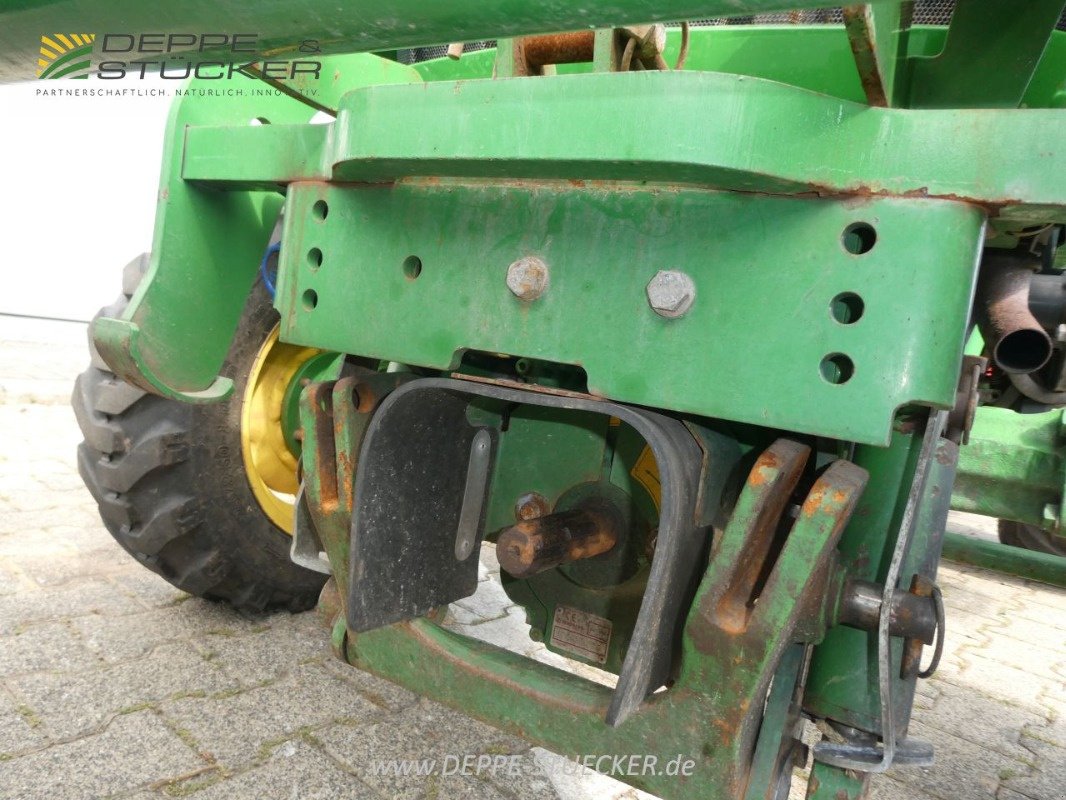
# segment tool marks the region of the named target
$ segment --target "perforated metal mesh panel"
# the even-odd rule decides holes
[[[840,7],[798,11],[762,14],[692,21],[699,26],[749,24],[844,24]],[[949,25],[955,6],[955,0],[916,0],[914,8],[912,25]],[[1056,26],[1060,30],[1066,30],[1066,10]]]

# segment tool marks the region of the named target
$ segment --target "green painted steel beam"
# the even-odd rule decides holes
[[[215,188],[271,190],[294,180],[387,181],[411,175],[454,175],[505,180],[540,179],[669,181],[755,193],[946,197],[981,204],[994,213],[1020,215],[1028,221],[1059,218],[1066,203],[1063,145],[1055,133],[1062,110],[921,112],[871,108],[769,81],[724,74],[649,74],[645,73],[361,88],[347,95],[333,127],[284,125],[306,119],[309,109],[287,98],[229,103],[230,98],[183,98],[177,131],[170,136],[154,258],[163,267],[142,285],[142,292],[176,301],[152,301],[153,324],[142,331],[146,317],[136,298],[125,317],[136,329],[100,322],[99,336],[123,377],[160,393],[192,399],[216,398],[224,385],[211,389],[225,351],[227,331],[259,253],[253,243],[223,259],[242,268],[222,275],[221,259],[234,227],[225,206],[238,207],[256,197],[270,203],[271,194],[220,195]],[[189,324],[184,310],[205,301],[211,325]],[[700,137],[661,135],[660,119],[669,119],[676,130],[700,131]],[[252,128],[246,121],[265,115],[273,124]],[[359,69],[353,67],[344,79],[359,86]],[[367,68],[381,71],[379,60],[363,55]]]
[[[1056,410],[1038,414],[1021,414],[1009,409],[990,407],[978,408],[968,444],[961,448],[958,472],[952,496],[952,509],[1015,521],[1042,528],[1050,527],[1044,511],[1049,506],[1061,506],[1066,475],[1066,456],[1063,439],[1063,410]]]
[[[1066,558],[1055,554],[1038,552],[950,532],[945,535],[943,557],[948,560],[1025,578],[1061,587],[1066,587]]]
[[[1064,110],[995,110],[919,111],[874,108],[774,82],[727,73],[642,73],[557,76],[553,78],[378,86],[352,92],[343,99],[321,179],[380,183],[413,176],[513,179],[611,180],[676,182],[737,191],[767,193],[945,198],[981,205],[994,214],[1032,221],[1066,219],[1066,150],[1059,132],[1066,118]],[[265,154],[276,142],[244,130],[226,134],[189,131],[185,177],[227,183],[234,171],[274,184],[292,176],[269,171],[276,161]],[[219,148],[244,165],[216,166]]]
[[[270,124],[261,126],[219,127],[195,127],[186,129],[184,160],[181,170],[184,181],[218,187],[222,186],[232,191],[276,191],[295,181],[320,180],[328,171],[328,142],[332,130],[329,124],[309,125]]]
[[[379,181],[409,176],[631,180],[694,183],[736,191],[948,198],[980,204],[1004,214],[1041,213],[1038,206],[1056,207],[1055,220],[1066,217],[1066,153],[1060,131],[1066,116],[1059,110],[918,112],[894,109],[875,109],[769,81],[722,73],[646,73],[561,76],[548,80],[472,81],[459,85],[381,86],[350,94],[342,101],[338,122],[352,133],[337,137],[332,159],[334,180]]]

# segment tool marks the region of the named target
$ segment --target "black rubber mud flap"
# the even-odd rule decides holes
[[[708,530],[697,526],[696,504],[703,460],[701,448],[682,422],[661,414],[570,393],[546,393],[453,379],[429,378],[412,381],[395,390],[380,406],[367,428],[359,460],[352,527],[348,625],[356,633],[423,615],[434,608],[470,595],[477,588],[477,552],[484,536],[485,510],[498,431],[472,423],[471,401],[480,397],[512,403],[587,411],[615,417],[632,426],[649,444],[659,469],[662,489],[659,528],[655,556],[636,625],[606,720],[614,726],[622,722],[647,696],[670,679],[684,619],[705,561]]]

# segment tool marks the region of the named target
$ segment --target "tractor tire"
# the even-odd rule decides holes
[[[251,490],[243,462],[240,425],[244,390],[254,357],[280,319],[259,279],[246,304],[222,371],[235,382],[233,394],[223,402],[194,405],[159,397],[124,382],[109,370],[89,339],[91,366],[77,378],[71,402],[84,438],[78,449],[79,473],[97,503],[104,524],[118,543],[138,561],[183,591],[207,599],[227,601],[237,608],[254,612],[278,607],[300,612],[314,605],[326,577],[293,564],[288,556],[292,538],[268,518]],[[146,270],[147,258],[143,256],[128,264],[123,274],[123,294],[98,315],[119,316]]]
[[[1013,521],[1000,519],[998,523],[998,537],[1001,543],[1042,553],[1052,554],[1066,557],[1066,538],[1049,533],[1036,527]]]

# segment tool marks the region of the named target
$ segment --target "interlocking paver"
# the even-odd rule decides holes
[[[122,616],[127,614],[143,612],[146,608],[133,596],[117,590],[115,586],[103,578],[91,578],[76,581],[53,589],[34,591],[23,591],[15,595],[0,596],[0,635],[12,634],[32,624],[86,615],[107,616]]]
[[[425,699],[379,722],[359,725],[335,725],[314,734],[327,752],[359,777],[365,783],[390,798],[416,798],[437,784],[442,797],[451,797],[483,790],[484,781],[474,775],[446,774],[451,770],[458,771],[458,764],[448,758],[470,754],[500,755],[525,752],[529,747],[525,742]],[[433,764],[435,774],[415,775],[375,774],[374,764],[380,762],[385,768],[389,760],[413,759]]]
[[[211,633],[196,637],[193,641],[203,654],[241,686],[254,686],[281,678],[306,662],[332,658],[326,628],[314,614],[296,615],[282,613],[263,620],[264,630],[239,636]]]
[[[221,773],[206,781],[208,785],[196,792],[192,781],[178,785],[190,800],[323,800],[375,798],[379,800],[381,796],[358,781],[353,775],[341,769],[337,763],[308,743],[300,740],[290,740],[277,745],[262,765],[255,766],[226,780],[221,780]]]
[[[289,675],[272,684],[221,696],[192,697],[164,702],[160,707],[164,716],[177,728],[188,733],[202,751],[227,768],[236,768],[255,760],[263,747],[285,739],[302,730],[318,728],[336,721],[347,720],[370,722],[385,716],[385,712],[346,683],[314,664],[301,666]]]
[[[0,663],[0,798],[84,798],[117,795],[127,800],[188,796],[196,798],[439,797],[626,800],[649,797],[601,775],[562,766],[562,757],[536,748],[367,673],[352,669],[330,657],[327,631],[314,614],[242,616],[220,605],[190,598],[132,561],[104,530],[73,466],[79,436],[67,400],[74,373],[83,362],[83,330],[69,347],[0,344],[0,432]],[[875,800],[1063,800],[1066,783],[1066,591],[946,563],[940,577],[948,610],[948,649],[940,675],[919,686],[912,734],[935,743],[939,762],[931,769],[898,769],[872,781]],[[493,550],[483,551],[478,595],[451,606],[450,626],[559,666],[569,663],[529,639],[522,612],[503,594]],[[518,775],[443,776],[386,780],[366,774],[370,758],[426,758],[489,752],[517,754]],[[971,516],[961,522],[983,533],[988,525]],[[803,797],[803,780],[795,780],[792,797]],[[605,676],[581,667],[580,673],[605,681]]]
[[[1040,698],[1047,687],[1037,676],[1004,664],[998,663],[973,652],[965,653],[966,665],[960,672],[946,675],[944,680],[981,695],[986,695],[1017,706],[1040,713],[1046,713],[1047,703]]]
[[[46,798],[50,800],[90,800],[137,788],[158,780],[174,779],[203,767],[205,763],[150,710],[116,717],[104,732],[40,750],[0,763],[0,800],[28,800],[32,798]]]
[[[1042,622],[1030,618],[1021,614],[1011,615],[1010,622],[1003,631],[1003,635],[1011,640],[1019,647],[1023,649],[1034,643],[1038,643],[1045,648],[1054,650],[1059,653],[1059,660],[1066,659],[1066,638],[1060,628],[1050,628]]]
[[[913,722],[908,733],[916,738],[936,743],[937,761],[932,767],[901,767],[892,769],[892,778],[914,789],[944,800],[975,800],[992,797],[1005,776],[1026,775],[1031,767],[1026,763],[1000,754],[988,748],[934,729],[917,720]]]
[[[343,681],[376,706],[387,711],[396,711],[416,704],[419,700],[419,696],[389,681],[377,677],[369,673],[353,668],[336,658],[328,658],[319,663],[323,669]]]
[[[1040,726],[1046,723],[1046,717],[1033,711],[1001,701],[979,692],[961,688],[947,682],[935,681],[934,685],[942,689],[935,701],[924,707],[919,719],[926,725],[1014,759],[1024,760],[1030,758],[1032,754],[1018,741],[1025,726]]]
[[[194,598],[178,605],[119,617],[80,617],[72,619],[71,623],[81,634],[87,646],[104,659],[111,662],[128,660],[146,654],[160,644],[210,633],[234,636],[254,632],[262,626],[261,621],[244,616],[223,605]]]
[[[10,693],[0,688],[0,754],[7,756],[16,753],[37,748],[46,743],[47,739],[40,721],[31,709],[18,703]],[[2,774],[2,766],[0,766],[0,774]]]
[[[59,674],[47,673],[27,676],[9,681],[12,691],[42,719],[49,733],[56,738],[69,738],[97,730],[115,714],[154,703],[173,696],[214,694],[236,688],[237,682],[186,642],[159,646],[148,656],[111,666]]]
[[[124,593],[129,592],[138,599],[146,608],[159,608],[173,606],[189,599],[190,595],[161,579],[149,570],[143,568],[131,572],[113,576],[109,576],[108,580],[115,585]]]
[[[1031,798],[1066,798],[1066,758],[1062,749],[1055,745],[1046,742],[1025,738],[1025,743],[1032,753],[1032,769],[1026,773],[1003,779],[1003,786],[1011,790]]]
[[[19,634],[0,636],[0,676],[12,676],[32,672],[81,669],[98,665],[99,660],[85,645],[68,620],[37,625]]]
[[[1055,672],[1056,668],[1066,661],[1066,653],[1053,649],[1059,640],[1066,644],[1066,632],[1058,633],[1056,629],[1048,629],[1043,639],[1038,642],[1031,641],[1021,646],[1014,640],[1006,636],[987,637],[981,644],[963,646],[963,658],[973,655],[1052,681],[1061,681],[1063,677]]]

